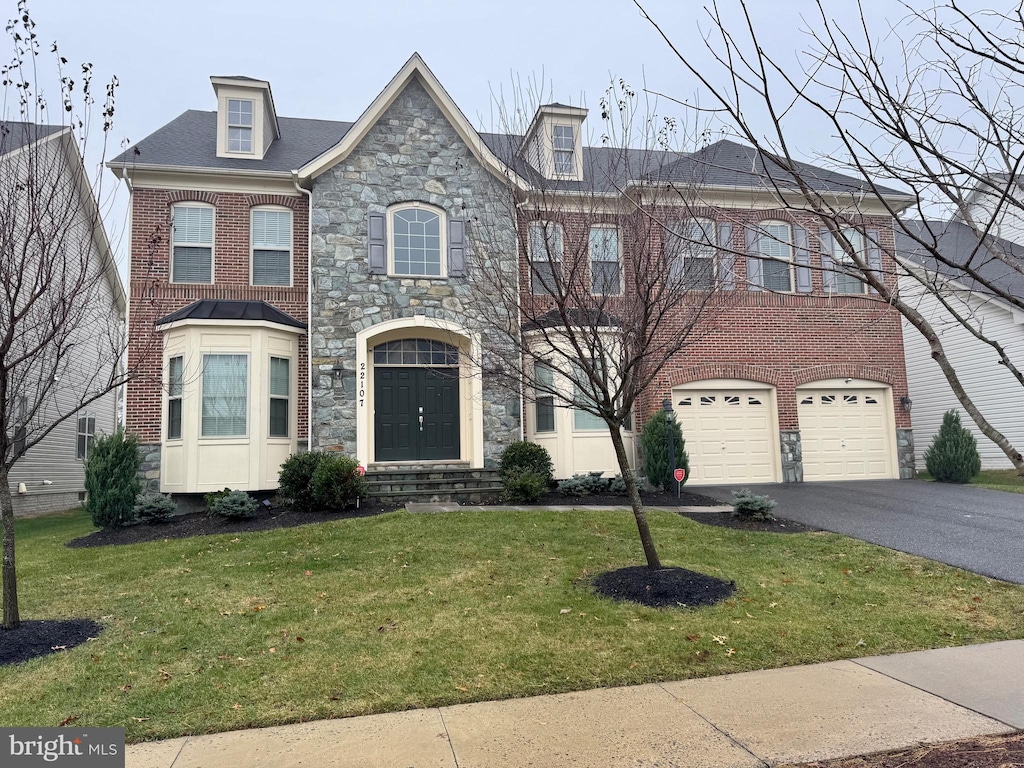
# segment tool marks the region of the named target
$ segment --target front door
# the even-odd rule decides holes
[[[375,367],[375,462],[455,460],[460,459],[459,420],[459,385],[458,368]]]

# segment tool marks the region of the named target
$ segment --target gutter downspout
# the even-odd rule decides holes
[[[126,283],[124,287],[125,301],[124,322],[123,328],[126,345],[129,339],[130,318],[132,305],[131,298],[132,250],[133,216],[134,188],[129,174],[126,170],[121,177],[125,183],[129,192],[127,233],[128,253],[126,277]],[[120,426],[127,430],[127,380],[119,389],[119,407],[115,405],[115,431],[118,426],[117,422],[119,417],[124,420]],[[124,353],[119,360],[120,372],[123,376],[127,370],[127,347],[124,347]],[[162,448],[163,434],[161,434],[161,452]]]
[[[297,191],[304,195],[307,199],[307,309],[307,393],[307,451],[313,450],[312,422],[313,418],[312,380],[312,339],[313,335],[312,318],[312,291],[313,287],[312,274],[312,192],[302,187],[299,182],[299,174],[296,169],[292,174],[292,181]]]

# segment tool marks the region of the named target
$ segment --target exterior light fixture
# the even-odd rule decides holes
[[[907,413],[910,413],[912,408],[912,399],[907,395],[905,395],[900,398],[900,403],[901,405]]]

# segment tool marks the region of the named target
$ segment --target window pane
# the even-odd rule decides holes
[[[252,244],[254,248],[286,248],[290,249],[292,241],[292,219],[290,211],[285,211],[254,209],[252,213]]]
[[[175,246],[173,253],[173,259],[172,282],[197,283],[212,283],[212,249],[207,247],[193,247]]]
[[[554,379],[553,374],[553,369],[546,365],[538,363],[539,364],[535,364],[535,378],[537,383],[543,387],[552,388]]]
[[[253,126],[253,102],[249,100],[228,99],[228,119],[229,125]]]
[[[252,128],[244,128],[230,127],[228,130],[228,151],[237,152],[252,152]]]
[[[608,262],[592,262],[592,290],[594,294],[616,295],[621,293],[620,268],[617,262],[612,263]]]
[[[560,225],[550,222],[535,222],[530,224],[529,233],[529,255],[531,260],[538,261],[560,261],[563,254],[562,231]]]
[[[619,258],[618,245],[618,234],[617,229],[609,227],[591,227],[589,235],[590,258],[594,261],[617,262]]]
[[[186,243],[212,246],[213,240],[213,223],[214,219],[212,207],[186,206],[174,206],[172,210],[173,224],[173,239],[176,244]]]
[[[169,359],[169,397],[181,397],[183,384],[183,357],[177,356]]]
[[[202,436],[242,436],[246,435],[247,411],[247,357],[243,355],[204,355],[202,394]]]
[[[532,282],[532,292],[537,295],[553,295],[557,293],[557,287],[555,281],[555,270],[560,267],[558,263],[535,262],[531,262]]]
[[[574,409],[574,429],[578,431],[584,431],[607,430],[608,428],[603,419],[580,409]]]
[[[713,290],[715,281],[714,258],[700,258],[690,257],[684,261],[683,279],[685,286],[692,290]]]
[[[85,434],[80,434],[77,436],[76,453],[76,459],[85,459],[86,455],[86,442],[87,438]]]
[[[254,285],[270,285],[287,286],[290,282],[290,250],[253,250],[252,281]]]
[[[553,396],[541,396],[536,399],[536,415],[535,432],[550,432],[555,431],[554,410],[554,400]]]
[[[403,209],[395,212],[392,217],[394,238],[393,247],[394,269],[395,274],[435,276],[441,276],[440,217],[435,213],[418,209]]]
[[[760,224],[761,235],[759,239],[759,250],[762,255],[777,259],[792,260],[792,249],[791,245],[792,239],[789,224]]]
[[[288,410],[289,400],[281,398],[271,398],[270,403],[270,412],[269,437],[288,437]]]
[[[272,357],[270,361],[270,394],[274,396],[289,397],[289,388],[290,378],[289,373],[290,359]]]
[[[573,153],[569,152],[557,151],[554,154],[554,162],[555,172],[559,174],[570,174],[574,173]]]
[[[788,292],[792,290],[790,264],[787,262],[766,261],[762,261],[763,279],[764,287],[773,291]]]
[[[574,148],[574,130],[572,126],[560,125],[555,125],[553,131],[553,146],[555,150],[565,150],[572,151]]]
[[[178,398],[168,401],[168,422],[167,439],[176,439],[181,438],[182,414],[182,400]]]

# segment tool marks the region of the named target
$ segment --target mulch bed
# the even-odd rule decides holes
[[[715,604],[735,593],[735,584],[682,568],[665,568],[655,571],[643,566],[631,566],[598,575],[592,583],[596,592],[617,601],[629,601],[652,607],[697,607]]]
[[[373,500],[363,500],[359,508],[338,512],[294,512],[281,508],[260,509],[256,516],[241,520],[231,520],[199,512],[174,517],[165,522],[152,524],[140,523],[117,529],[103,529],[69,542],[65,546],[76,548],[131,544],[218,534],[234,534],[295,527],[303,525],[376,515],[399,508],[400,504],[392,503],[386,504]]]
[[[20,663],[38,657],[67,650],[83,643],[89,639],[98,637],[103,628],[100,624],[90,619],[68,619],[64,620],[23,620],[17,630],[8,630],[0,629],[0,666]]]
[[[608,506],[629,507],[629,500],[625,495],[611,494],[606,494],[582,496],[572,496],[562,495],[556,491],[547,493],[536,502],[537,505],[547,505],[568,506],[572,505],[587,506]],[[663,492],[643,494],[642,499],[645,506],[656,507],[701,506],[721,506],[722,502],[713,498],[693,493],[682,492],[678,498],[674,494]]]
[[[821,530],[801,523],[780,518],[772,520],[761,520],[735,515],[730,512],[709,513],[705,512],[679,512],[680,515],[700,523],[708,525],[746,531],[778,533],[800,533],[817,532]]]
[[[801,764],[799,768],[1024,768],[1024,733],[1019,732],[1006,736],[984,737],[917,747],[908,749],[855,757]],[[797,768],[795,766],[779,767],[782,768]]]

